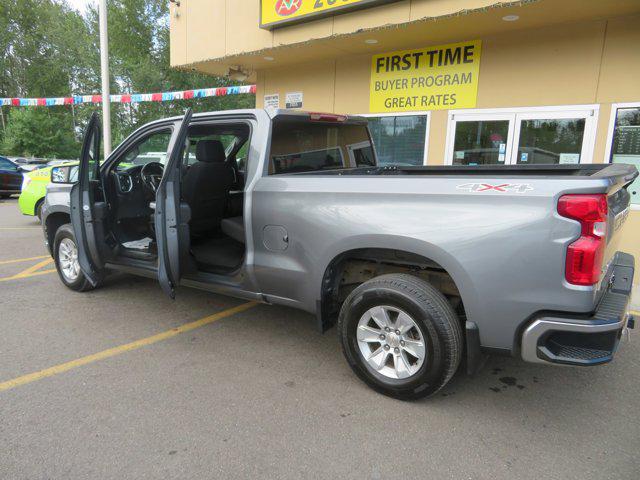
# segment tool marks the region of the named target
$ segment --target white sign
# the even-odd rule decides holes
[[[268,95],[264,95],[264,107],[265,109],[270,108],[276,109],[280,108],[279,95],[280,94],[272,94]]]
[[[288,92],[286,94],[285,107],[288,109],[303,108],[303,92]]]
[[[576,153],[561,153],[559,159],[559,163],[562,164],[579,164],[580,154]]]

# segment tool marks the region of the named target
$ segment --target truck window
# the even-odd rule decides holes
[[[374,156],[366,126],[362,125],[296,121],[276,121],[273,126],[269,168],[269,174],[286,174],[350,168],[375,164]],[[357,152],[354,152],[354,145],[358,145]]]

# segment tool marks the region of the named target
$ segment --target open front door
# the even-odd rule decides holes
[[[175,298],[175,290],[181,278],[181,270],[188,255],[190,236],[189,231],[190,209],[186,203],[181,201],[181,169],[190,120],[193,112],[189,108],[184,116],[169,152],[168,158],[163,177],[156,194],[155,224],[158,249],[158,277],[161,287],[171,298]]]
[[[73,185],[70,196],[71,219],[76,239],[78,250],[78,259],[81,270],[93,286],[97,285],[103,273],[104,265],[102,244],[104,245],[104,221],[107,209],[100,174],[100,145],[101,135],[100,120],[98,114],[94,112],[85,131],[79,166],[78,182]]]

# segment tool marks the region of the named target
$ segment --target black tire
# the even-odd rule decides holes
[[[37,217],[39,221],[42,221],[42,208],[44,201],[44,199],[40,199],[36,204],[34,210],[34,212]]]
[[[0,199],[7,199],[11,198],[11,194],[0,194]]]
[[[53,252],[56,269],[61,280],[65,286],[75,291],[82,292],[92,290],[98,286],[95,287],[87,280],[82,271],[80,271],[76,279],[71,281],[63,274],[59,262],[59,250],[61,242],[65,239],[70,239],[73,243],[77,245],[73,229],[71,224],[64,224],[58,228],[55,235],[53,245]]]
[[[348,296],[342,306],[338,322],[338,332],[344,354],[350,366],[359,378],[375,390],[383,394],[402,400],[411,400],[433,395],[449,381],[459,367],[464,346],[463,334],[459,319],[447,299],[436,289],[427,282],[408,274],[390,274],[377,277],[360,285]],[[389,306],[405,312],[412,318],[419,329],[426,347],[424,361],[417,371],[407,378],[390,378],[378,372],[367,363],[358,347],[357,330],[359,320],[369,309],[376,306]]]

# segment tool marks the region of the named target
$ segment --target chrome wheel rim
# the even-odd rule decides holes
[[[68,282],[74,282],[78,277],[80,272],[80,268],[78,260],[78,252],[76,244],[70,238],[64,238],[60,243],[58,250],[58,261],[61,273]]]
[[[357,328],[357,340],[360,353],[367,364],[373,369],[384,376],[393,379],[406,379],[417,373],[423,365],[427,351],[422,333],[414,319],[405,312],[397,308],[389,306],[376,306],[366,311],[359,320]]]

